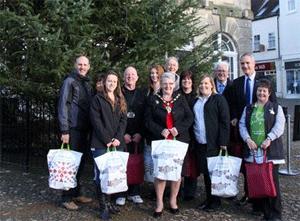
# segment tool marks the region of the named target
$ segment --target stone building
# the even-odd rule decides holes
[[[243,53],[252,51],[252,44],[251,21],[253,18],[253,14],[251,10],[251,0],[199,0],[202,8],[198,11],[203,25],[207,25],[207,35],[202,37],[207,37],[213,34],[213,45],[215,53],[221,52],[221,55],[218,60],[225,60],[229,62],[230,66],[230,76],[232,80],[240,75],[239,58]],[[201,37],[194,40],[197,42]]]

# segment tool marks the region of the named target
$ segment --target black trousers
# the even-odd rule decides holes
[[[281,195],[279,183],[279,178],[278,173],[279,165],[273,165],[273,178],[276,190],[277,195],[276,197],[272,197],[257,199],[251,199],[251,202],[254,210],[261,210],[264,214],[264,218],[268,219],[272,219],[276,218],[281,219],[282,213],[281,199]]]
[[[70,129],[69,133],[70,137],[69,143],[70,145],[70,149],[76,151],[83,153],[77,175],[76,174],[77,182],[77,187],[68,190],[64,190],[62,193],[62,201],[64,202],[68,202],[72,201],[73,198],[79,196],[81,187],[80,182],[81,176],[84,168],[85,162],[87,155],[89,147],[88,136],[89,135],[88,131],[82,131],[74,129]]]
[[[203,173],[204,179],[205,188],[206,194],[206,200],[207,204],[211,205],[215,205],[217,206],[221,204],[221,201],[219,197],[217,196],[211,195],[211,180],[209,174],[207,163],[207,145],[205,144],[200,144],[196,142],[195,148],[197,156],[199,168],[201,173]]]

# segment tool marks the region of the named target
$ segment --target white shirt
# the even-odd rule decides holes
[[[247,80],[249,77],[251,81],[250,82],[250,103],[251,105],[253,100],[252,98],[253,94],[254,84],[256,72],[255,72],[250,76],[246,76],[245,74],[244,85],[244,93],[246,96],[246,90]]]
[[[194,127],[193,125],[195,135],[197,142],[201,144],[205,144],[207,143],[206,136],[206,130],[204,118],[204,106],[207,101],[209,97],[209,96],[207,97],[199,97],[196,102],[193,108],[195,118],[194,119]]]

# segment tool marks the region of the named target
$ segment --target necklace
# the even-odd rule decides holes
[[[173,99],[169,101],[167,101],[162,97],[158,94],[155,95],[158,96],[166,106],[165,109],[166,107],[167,113],[171,113],[172,109],[173,108],[169,105],[172,104],[180,97],[180,94],[179,94]]]

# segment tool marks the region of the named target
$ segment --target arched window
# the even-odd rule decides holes
[[[213,40],[214,54],[221,54],[218,59],[218,61],[226,61],[229,63],[230,67],[230,79],[234,79],[234,78],[238,77],[238,66],[237,51],[233,41],[230,36],[224,33],[220,32],[221,33],[218,33],[213,36]]]

